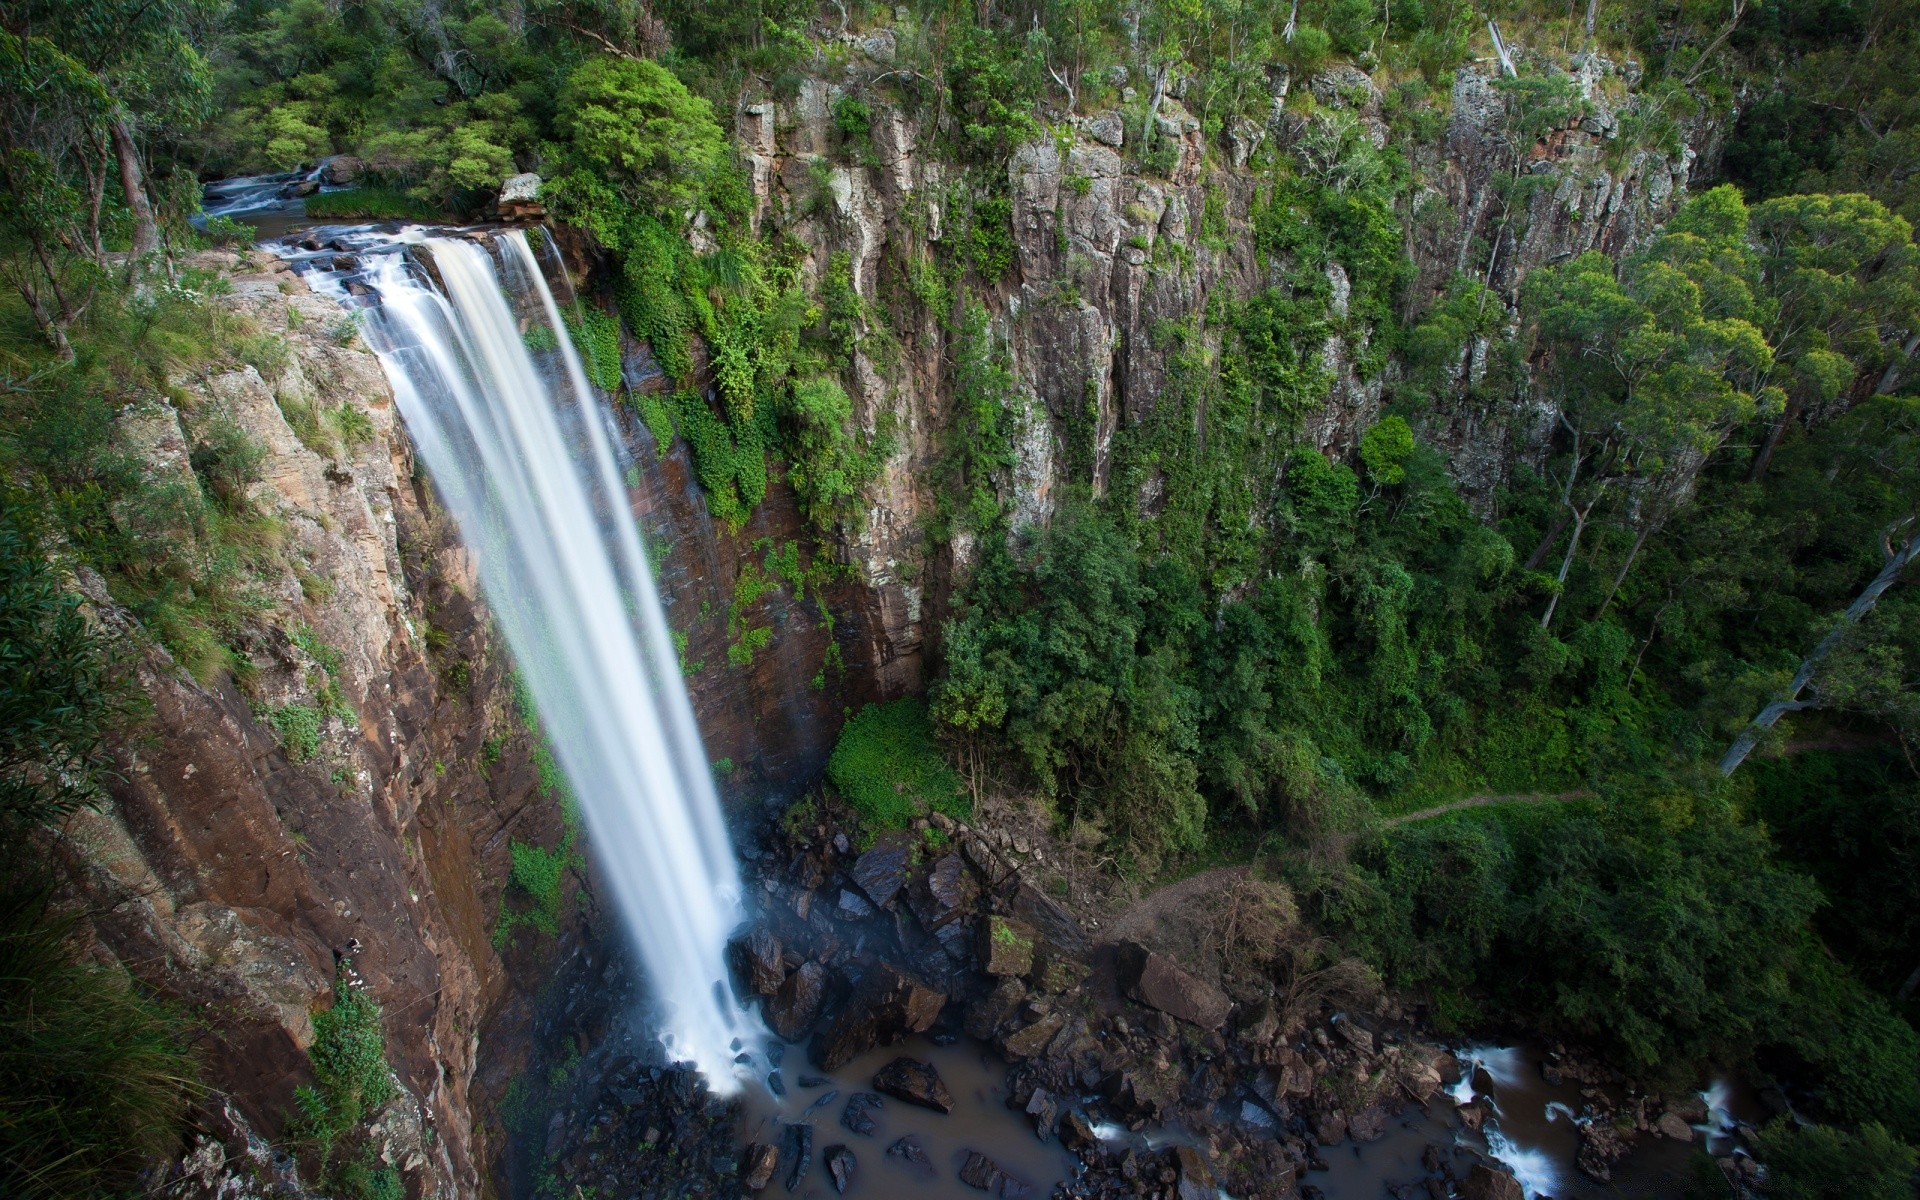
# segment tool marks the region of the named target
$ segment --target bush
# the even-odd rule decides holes
[[[321,192],[306,198],[303,204],[308,218],[322,220],[340,219],[446,221],[450,215],[445,209],[412,196],[402,189],[374,186],[362,186],[337,191]]]
[[[314,1039],[307,1052],[316,1084],[296,1089],[297,1118],[290,1124],[290,1131],[313,1147],[319,1158],[321,1180],[326,1180],[333,1150],[339,1139],[354,1132],[393,1098],[394,1090],[391,1072],[385,1058],[380,1008],[352,976],[344,963],[335,978],[331,1005],[313,1015]]]
[[[47,890],[15,881],[0,892],[0,1194],[24,1200],[122,1194],[150,1158],[171,1152],[195,1079],[177,1018],[150,1000],[119,968],[102,968],[75,961],[71,920],[49,913]]]
[[[828,779],[871,827],[903,828],[928,808],[962,820],[971,812],[958,777],[943,759],[935,743],[925,701],[914,696],[882,705],[867,705],[845,725],[826,767]]]
[[[1897,1139],[1881,1125],[1869,1123],[1852,1133],[1826,1126],[1797,1127],[1790,1117],[1779,1117],[1759,1133],[1755,1145],[1756,1156],[1769,1167],[1765,1195],[1776,1200],[1912,1200],[1912,1175],[1920,1161],[1913,1148]]]

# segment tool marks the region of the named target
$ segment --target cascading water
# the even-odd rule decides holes
[[[373,289],[365,327],[394,387],[400,411],[446,507],[478,564],[482,585],[578,804],[592,849],[659,1004],[661,1037],[677,1058],[693,1061],[720,1095],[738,1090],[734,1054],[753,1031],[732,992],[724,962],[724,943],[742,916],[739,875],[667,625],[621,478],[603,415],[525,234],[512,230],[494,238],[498,261],[474,241],[409,232],[360,277]],[[531,352],[522,328],[544,329],[555,351]]]

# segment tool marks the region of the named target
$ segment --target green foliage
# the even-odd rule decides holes
[[[851,718],[843,728],[827,766],[827,777],[870,828],[903,828],[928,810],[965,820],[971,809],[957,776],[938,753],[925,701],[911,697],[885,704],[869,704]]]
[[[15,862],[0,889],[0,1112],[0,1192],[29,1200],[132,1194],[139,1173],[154,1157],[174,1151],[188,1101],[195,1089],[195,1066],[186,1049],[186,1029],[175,1014],[154,1002],[121,968],[94,965],[75,939],[73,918],[49,910],[49,890],[31,880],[32,871]]]
[[[391,1070],[386,1061],[380,1008],[343,964],[334,981],[331,1006],[313,1014],[314,1038],[307,1052],[315,1083],[296,1089],[297,1114],[289,1131],[312,1147],[319,1162],[321,1180],[328,1178],[334,1150],[341,1138],[353,1135],[367,1121],[374,1119],[395,1094]]]
[[[407,191],[397,188],[363,185],[354,188],[318,193],[305,199],[303,206],[308,217],[317,220],[392,220],[437,222],[448,220],[448,212],[436,203],[416,197]]]
[[[1406,475],[1405,463],[1413,455],[1415,447],[1412,431],[1404,419],[1396,415],[1389,415],[1375,424],[1362,436],[1359,452],[1369,477],[1378,484],[1391,485],[1402,483]]]
[[[737,530],[765,495],[767,478],[764,444],[758,426],[731,424],[716,416],[707,402],[694,392],[679,392],[672,399],[678,428],[689,447],[695,472],[706,495],[709,508],[714,518]]]
[[[131,694],[109,648],[82,614],[79,596],[67,590],[39,546],[35,523],[22,498],[9,490],[0,494],[0,829],[15,837],[25,827],[56,819],[102,799],[99,778],[112,764],[106,738],[133,713]]]
[[[1818,901],[1806,880],[1772,865],[1766,839],[1713,802],[1676,795],[1617,797],[1608,805],[1580,802],[1509,810],[1493,820],[1462,818],[1395,828],[1359,849],[1352,866],[1306,891],[1307,904],[1335,928],[1344,928],[1397,986],[1453,991],[1484,989],[1497,1014],[1603,1044],[1638,1070],[1673,1062],[1700,1062],[1750,1045],[1785,1012],[1794,937]]]
[[[692,95],[672,73],[653,61],[600,56],[588,60],[569,74],[559,93],[555,127],[566,143],[567,157],[545,191],[551,203],[575,216],[606,245],[621,245],[620,230],[610,223],[620,214],[674,215],[700,202],[708,182],[727,160],[727,142],[706,99]]]
[[[1779,1200],[1904,1200],[1912,1194],[1911,1178],[1920,1160],[1914,1148],[1896,1138],[1878,1123],[1866,1123],[1855,1133],[1823,1125],[1797,1126],[1790,1117],[1777,1118],[1761,1131],[1755,1142],[1755,1152],[1768,1169],[1764,1195]]]
[[[590,383],[606,392],[617,392],[623,383],[619,320],[589,304],[579,304],[565,311],[563,315],[573,342],[581,357],[583,368]]]
[[[792,460],[788,474],[804,515],[823,535],[856,523],[862,515],[860,504],[864,489],[877,478],[891,450],[890,438],[863,439],[853,418],[851,402],[839,384],[827,377],[814,377],[794,383],[787,413],[790,432],[786,443]]]

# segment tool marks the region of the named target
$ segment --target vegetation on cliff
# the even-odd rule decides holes
[[[1920,523],[1920,261],[1914,249],[1913,0],[1723,6],[1332,0],[1198,4],[854,5],[689,3],[327,5],[314,0],[141,4],[61,0],[0,15],[1,464],[34,516],[7,554],[92,570],[147,633],[202,679],[248,669],[233,645],[262,600],[247,583],[279,551],[275,528],[249,505],[259,449],[215,420],[188,423],[187,472],[158,476],[126,442],[128,407],[161,398],[177,373],[216,363],[271,365],[285,347],[225,320],[184,258],[199,174],[304,167],[331,153],[361,159],[357,213],[478,212],[505,174],[537,167],[553,214],[588,235],[612,265],[600,304],[572,314],[596,385],[619,391],[621,330],[645,342],[672,386],[636,401],[656,439],[683,438],[714,517],[739,528],[784,472],[822,543],[855,538],[899,432],[860,403],[859,376],[924,359],[946,397],[923,563],[953,567],[931,696],[851,720],[831,778],[876,823],[962,802],[929,745],[951,748],[965,788],[1031,790],[1135,873],[1253,847],[1284,863],[1312,917],[1445,1020],[1519,1019],[1606,1045],[1636,1069],[1751,1054],[1859,1134],[1770,1134],[1782,1163],[1854,1154],[1897,1176],[1920,1129],[1914,747],[1920,736],[1920,615],[1909,568]],[[1210,192],[1191,215],[1202,245],[1251,247],[1249,283],[1149,332],[1165,387],[1102,427],[1097,395],[1033,397],[1004,320],[1019,259],[1009,160],[1093,116],[1112,117],[1128,171],[1162,181],[1186,164]],[[877,166],[876,122],[888,108],[913,115],[951,171],[937,244],[919,210],[872,303],[841,254],[820,262],[779,222],[758,222],[750,170],[722,126],[746,89],[789,99],[884,25],[886,64],[831,101],[831,152],[811,164],[797,217],[830,215],[852,167]],[[1496,287],[1499,260],[1552,176],[1551,146],[1611,105],[1610,168],[1683,152],[1686,131],[1733,117],[1724,186],[1698,192],[1655,235],[1537,267],[1510,296]],[[1502,161],[1494,236],[1463,247],[1453,278],[1421,282],[1409,252],[1433,214],[1419,153],[1443,136],[1458,75],[1475,54],[1496,63]],[[16,671],[4,700],[7,799],[29,823],[93,801],[103,712],[46,700],[42,678]],[[75,688],[104,676],[71,600],[6,642],[9,659],[64,662]],[[553,850],[514,843],[514,878],[532,908],[502,913],[499,933],[555,921],[572,837]],[[1474,485],[1450,470],[1463,426],[1511,448],[1512,469]],[[1021,507],[1034,424],[1062,463],[1043,523]],[[1348,377],[1380,398],[1378,418],[1336,440],[1320,416]],[[1379,817],[1480,792],[1534,800],[1388,827]],[[1299,81],[1331,82],[1377,93],[1382,137]],[[1138,232],[1124,251],[1179,279],[1193,247]],[[731,658],[747,663],[772,634],[734,605]],[[316,740],[304,709],[275,719],[292,758]],[[1225,180],[1250,182],[1244,220],[1226,218]],[[131,992],[126,1018],[157,1039],[162,1021]],[[1032,282],[1064,310],[1078,302],[1067,278]],[[23,566],[21,598],[45,606],[52,585]],[[1819,756],[1778,757],[1795,738],[1832,742]],[[1583,77],[1599,50],[1618,72]]]

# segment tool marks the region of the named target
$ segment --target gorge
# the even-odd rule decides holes
[[[1920,1114],[1913,895],[1920,822],[1913,551],[1920,526],[1920,271],[1903,148],[1916,15],[1902,0],[1719,12],[1546,4],[884,5],[128,5],[63,0],[1,13],[10,238],[0,377],[3,764],[10,999],[1,1017],[0,1178],[7,1194],[346,1198],[804,1195],[1150,1197],[1911,1196]]]

